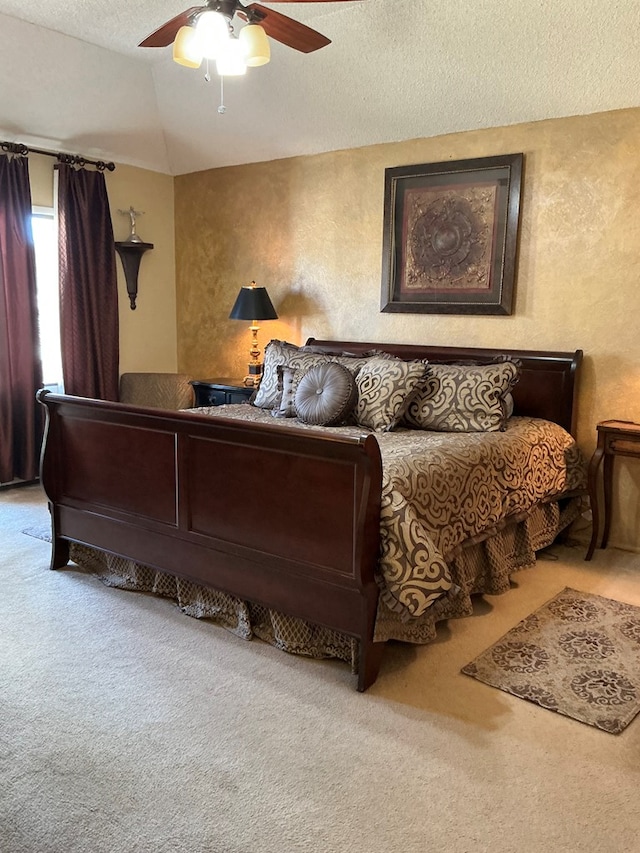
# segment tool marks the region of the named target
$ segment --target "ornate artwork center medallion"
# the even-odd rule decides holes
[[[492,259],[491,242],[494,229],[496,196],[495,187],[482,188],[465,188],[465,197],[458,188],[445,188],[434,191],[412,191],[408,192],[405,227],[410,251],[400,289],[405,292],[423,292],[459,289],[478,291],[490,288]]]

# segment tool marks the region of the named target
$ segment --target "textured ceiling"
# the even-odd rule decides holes
[[[202,70],[184,69],[171,61],[171,49],[142,49],[135,47],[145,36],[189,6],[176,0],[52,0],[38,4],[0,0],[0,138],[116,160],[176,175],[209,168],[542,119],[640,106],[640,67],[637,34],[640,30],[640,4],[635,0],[473,0],[355,0],[351,2],[279,4],[273,8],[315,28],[333,40],[331,45],[307,56],[272,41],[272,63],[225,83],[226,114],[219,115],[220,85],[214,70],[208,84]]]

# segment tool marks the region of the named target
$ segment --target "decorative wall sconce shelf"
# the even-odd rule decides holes
[[[129,241],[116,242],[115,247],[120,257],[122,262],[131,309],[135,311],[138,286],[138,278],[139,268],[142,256],[146,251],[154,248],[154,244],[138,241]]]

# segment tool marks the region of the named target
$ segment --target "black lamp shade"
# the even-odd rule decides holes
[[[240,290],[230,314],[228,318],[239,320],[267,320],[278,319],[278,316],[272,303],[265,287],[257,286],[243,286]]]

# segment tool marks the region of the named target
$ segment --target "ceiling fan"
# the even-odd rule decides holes
[[[250,26],[261,28],[266,35],[285,45],[307,54],[330,44],[331,40],[320,33],[289,17],[257,3],[245,5],[238,0],[207,0],[205,5],[192,7],[184,11],[164,24],[140,42],[139,47],[166,47],[174,41],[183,27],[195,29],[201,19],[206,18],[210,12],[216,13],[226,20],[228,30],[231,26],[231,22],[236,15]],[[298,2],[345,2],[345,0],[266,0],[271,3]],[[254,64],[264,64],[263,60]]]

